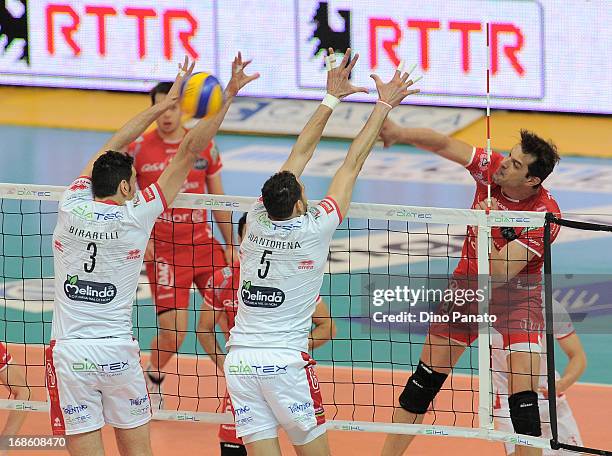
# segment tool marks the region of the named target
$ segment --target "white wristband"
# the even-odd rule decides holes
[[[321,103],[323,105],[328,107],[333,110],[340,103],[340,99],[328,93],[327,92]]]

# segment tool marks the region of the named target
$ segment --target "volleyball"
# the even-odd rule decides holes
[[[187,80],[183,84],[181,92],[181,106],[184,113],[189,116],[195,118],[203,118],[215,114],[220,110],[223,103],[223,91],[221,85],[216,77],[207,73],[202,72],[194,74]]]

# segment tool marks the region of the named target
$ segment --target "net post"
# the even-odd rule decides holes
[[[551,225],[554,221],[554,215],[551,213],[547,213],[545,218],[544,231],[544,295],[547,354],[546,352],[547,371],[548,393],[548,403],[550,419],[551,437],[551,448],[556,451],[559,447],[556,403],[556,388],[555,365],[554,353],[555,341],[553,330],[554,319],[553,318],[553,299],[551,249]]]
[[[481,321],[478,325],[478,347],[479,405],[478,409],[479,419],[479,427],[484,431],[491,431],[494,427],[492,417],[491,374],[490,368],[491,364],[491,354],[489,324],[485,321]],[[479,215],[477,242],[478,282],[479,289],[487,291],[484,294],[484,299],[478,304],[479,315],[484,316],[489,310],[490,289],[489,284],[489,254],[491,229],[489,225],[489,216],[483,210]]]

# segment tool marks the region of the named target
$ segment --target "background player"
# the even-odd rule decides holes
[[[490,273],[493,278],[492,288],[500,287],[491,300],[491,312],[498,317],[495,327],[502,333],[504,349],[510,347],[511,353],[508,359],[509,370],[510,411],[515,432],[539,437],[541,430],[537,397],[538,377],[540,358],[539,340],[543,322],[540,284],[543,261],[543,228],[513,230],[494,228],[492,234]],[[432,152],[466,167],[477,183],[472,209],[486,209],[488,171],[492,176],[491,190],[493,210],[521,210],[560,213],[559,208],[552,195],[540,185],[552,171],[559,159],[555,146],[527,131],[521,131],[521,142],[513,147],[508,157],[493,152],[490,164],[486,151],[428,129],[402,128],[388,119],[380,133],[386,147],[398,142],[409,144]],[[476,340],[478,332],[474,325],[456,323],[448,324],[431,324],[418,367],[408,381],[393,417],[394,422],[421,423],[428,408],[466,347]],[[454,272],[454,277],[477,278],[476,233],[474,227],[468,227],[460,262]],[[403,435],[388,435],[383,450],[383,456],[401,455],[414,437]],[[508,293],[511,288],[512,305],[497,311],[494,304],[504,302],[502,289]],[[541,454],[541,450],[518,446],[517,454]],[[451,306],[452,311],[474,312],[473,306]],[[556,238],[558,231],[558,227],[552,229],[551,240]],[[527,281],[519,287],[516,281]],[[526,290],[522,295],[519,291],[520,287]]]
[[[30,394],[25,377],[25,369],[19,365],[11,364],[12,358],[8,352],[6,345],[0,342],[0,384],[4,385],[9,391],[9,398],[15,400],[29,400]],[[21,411],[13,410],[8,415],[0,436],[5,437],[9,437],[16,436],[26,418],[26,413]],[[0,456],[3,456],[9,452],[0,449]]]
[[[555,371],[556,378],[558,438],[560,442],[578,446],[583,446],[580,432],[565,393],[580,377],[586,368],[587,364],[587,358],[579,337],[576,333],[569,315],[563,306],[558,301],[553,300],[554,327],[553,332],[555,339],[568,358],[568,363],[562,375]],[[496,428],[509,433],[513,431],[508,404],[508,383],[507,360],[509,353],[503,346],[503,339],[500,333],[493,331],[491,336],[492,360],[492,377],[495,396],[495,409],[494,413]],[[544,354],[540,363],[539,386],[540,415],[542,423],[542,434],[544,438],[551,439],[550,418],[548,404],[547,377],[546,360]],[[561,455],[570,456],[575,453],[562,450],[543,450],[544,456],[550,456]],[[506,455],[513,455],[515,451],[515,445],[505,443]],[[546,339],[542,338],[542,354],[547,352]]]
[[[50,403],[51,424],[54,434],[66,434],[67,447],[72,455],[97,456],[104,454],[100,429],[106,422],[114,427],[119,450],[122,455],[151,455],[148,421],[151,416],[151,409],[140,360],[138,343],[132,336],[132,307],[143,259],[137,252],[144,252],[152,228],[157,218],[175,198],[204,146],[214,137],[235,95],[241,87],[259,75],[246,76],[243,71],[245,64],[238,56],[232,64],[232,78],[228,85],[229,95],[219,113],[207,121],[200,122],[183,141],[176,156],[155,183],[136,193],[136,178],[131,157],[112,151],[123,148],[141,134],[153,121],[178,100],[181,82],[192,73],[187,58],[165,102],[156,104],[135,117],[117,132],[89,162],[81,175],[65,192],[59,206],[58,221],[53,235],[55,283],[55,303],[52,328],[52,340],[46,352],[46,380]]]
[[[159,323],[157,336],[152,339],[149,363],[145,370],[153,409],[162,409],[161,384],[164,378],[163,369],[179,349],[185,337],[188,323],[188,310],[191,286],[193,282],[203,295],[205,285],[215,268],[230,264],[233,258],[231,213],[226,211],[213,211],[213,215],[224,238],[226,247],[225,251],[214,237],[204,209],[166,209],[155,225],[145,258],[148,280],[151,287]],[[135,157],[134,163],[139,187],[144,188],[157,181],[176,153],[187,132],[181,123],[182,114],[180,103],[176,102],[157,119],[157,128],[143,135],[129,146],[129,153]],[[212,140],[202,149],[180,192],[224,194],[221,176],[222,163],[216,144]],[[165,102],[171,87],[170,83],[163,82],[156,85],[150,93],[152,104]]]
[[[229,336],[228,332],[234,325],[238,302],[237,292],[240,286],[239,261],[235,261],[233,265],[217,271],[209,280],[205,293],[205,298],[200,315],[197,332],[200,343],[215,363],[220,372],[224,371],[225,352],[219,345],[216,338],[215,325],[218,323],[224,333]],[[336,328],[327,306],[319,295],[312,318],[313,327],[310,333],[308,352],[322,345],[335,336]],[[221,424],[219,431],[219,437],[222,456],[237,456],[246,455],[246,450],[241,439],[237,437],[234,424]],[[241,244],[245,230],[247,213],[238,220],[238,236]],[[226,391],[223,402],[222,409],[233,413],[230,397]]]
[[[348,210],[355,182],[389,111],[411,93],[408,74],[397,71],[389,83],[385,84],[373,74],[380,98],[368,120],[351,145],[344,161],[333,178],[326,197],[317,205],[309,208],[303,185],[298,180],[313,154],[334,105],[345,96],[363,90],[352,86],[348,79],[357,57],[351,61],[349,48],[339,67],[328,72],[326,97],[302,131],[287,160],[278,173],[267,180],[262,189],[262,196],[248,213],[245,238],[241,246],[239,305],[234,328],[230,331],[229,348],[224,367],[228,390],[234,407],[237,435],[243,439],[251,456],[272,456],[281,454],[277,434],[277,426],[283,426],[299,455],[328,455],[329,449],[324,427],[325,417],[313,359],[306,353],[316,299],[321,287],[331,239],[336,228]],[[305,270],[298,267],[304,261],[310,261],[314,268]]]

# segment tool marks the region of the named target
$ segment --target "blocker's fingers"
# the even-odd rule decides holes
[[[349,72],[352,71],[352,70],[356,63],[359,58],[359,54],[357,53],[352,59],[350,63],[348,64],[347,69]]]
[[[397,67],[397,71],[401,73],[404,67],[405,62],[403,61],[405,60],[401,60],[398,65]]]
[[[412,73],[415,69],[417,65],[415,62],[415,65],[414,63],[408,71],[409,74],[413,74]]]
[[[351,48],[347,48],[340,64],[340,68],[345,68],[347,65],[351,56]]]

